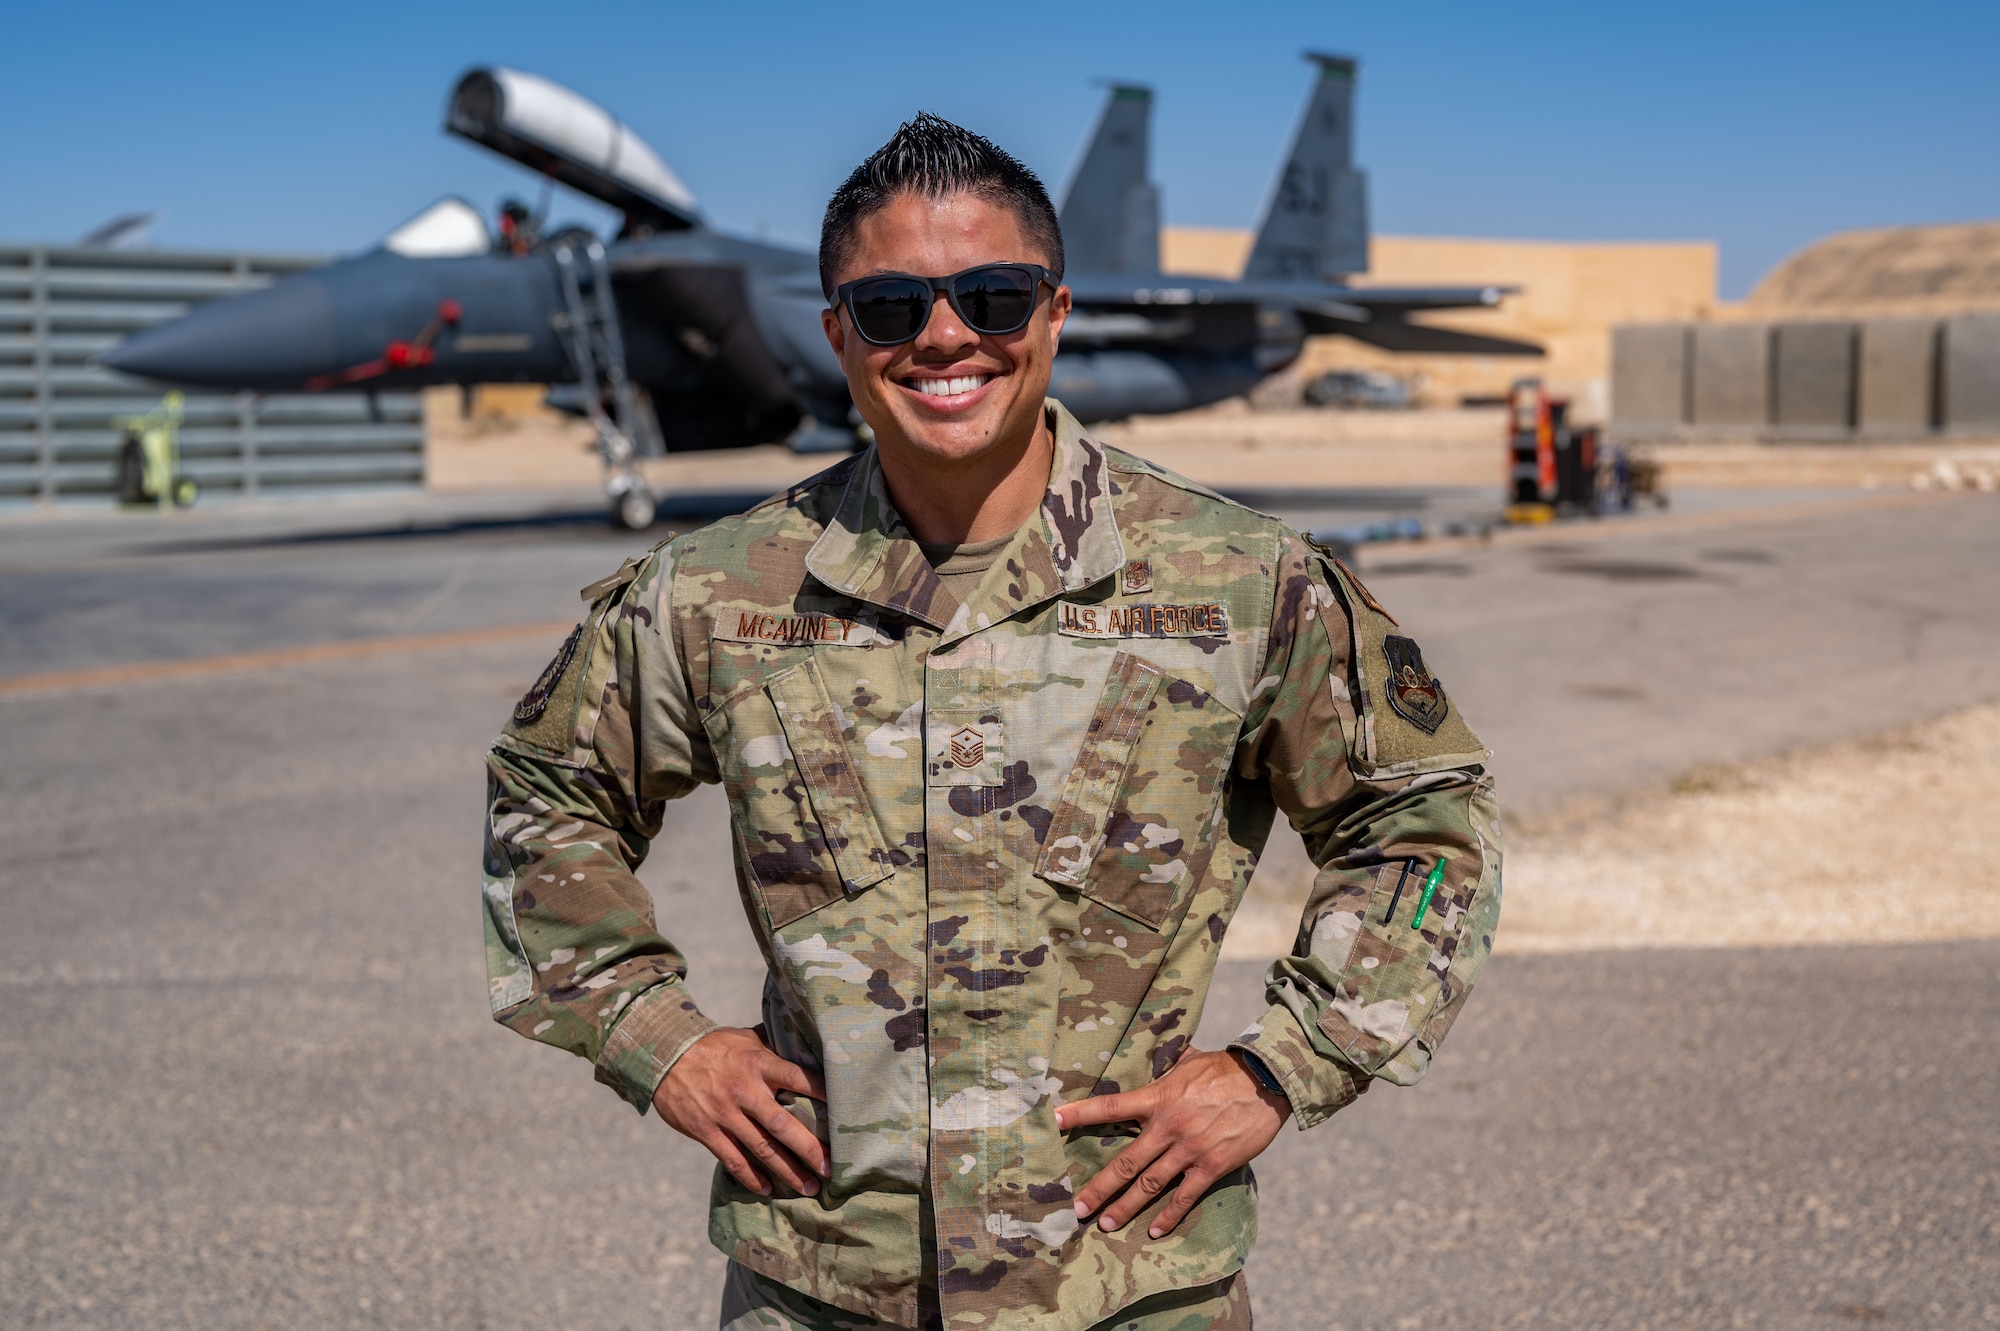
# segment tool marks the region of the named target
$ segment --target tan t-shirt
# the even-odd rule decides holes
[[[964,544],[954,544],[918,542],[920,548],[945,587],[961,605],[967,601],[984,575],[1014,538],[1014,532],[990,540]]]

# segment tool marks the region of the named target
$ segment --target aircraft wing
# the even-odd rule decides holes
[[[1498,307],[1504,297],[1519,289],[1494,285],[1471,287],[1359,287],[1341,284],[1241,281],[1185,275],[1085,273],[1066,280],[1079,304],[1128,306],[1250,303],[1308,311],[1320,308],[1355,321],[1427,310]]]
[[[1496,307],[1514,288],[1497,286],[1467,287],[1358,287],[1329,284],[1242,282],[1177,276],[1120,277],[1109,275],[1086,275],[1069,284],[1079,310],[1095,313],[1107,306],[1169,313],[1183,307],[1246,304],[1294,313],[1307,334],[1341,334],[1392,351],[1487,355],[1541,355],[1545,349],[1532,343],[1412,323],[1405,316],[1422,311]]]
[[[1320,320],[1302,312],[1301,320],[1312,333],[1337,333],[1389,351],[1477,355],[1543,355],[1546,349],[1537,344],[1471,333],[1410,322],[1400,317],[1374,318],[1363,324],[1340,320]]]
[[[1407,315],[1423,311],[1497,307],[1503,297],[1516,289],[1507,287],[1487,286],[1462,288],[1343,288],[1328,292],[1328,299],[1317,307],[1308,298],[1293,307],[1309,333],[1344,335],[1388,351],[1480,355],[1542,355],[1545,348],[1533,343],[1409,322]]]
[[[1399,314],[1423,310],[1497,307],[1503,298],[1519,291],[1515,287],[1487,285],[1475,287],[1364,287],[1346,286],[1338,289],[1335,299],[1366,309],[1375,314]]]

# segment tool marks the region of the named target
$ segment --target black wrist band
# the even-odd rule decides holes
[[[1287,1099],[1284,1089],[1264,1062],[1254,1054],[1241,1048],[1231,1050],[1240,1057],[1249,1071],[1262,1087],[1271,1093]]]

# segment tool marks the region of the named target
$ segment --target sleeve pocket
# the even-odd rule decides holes
[[[1424,663],[1421,650],[1338,561],[1323,561],[1328,582],[1340,600],[1350,626],[1348,662],[1352,672],[1352,702],[1359,720],[1354,766],[1357,776],[1379,779],[1480,766],[1490,757],[1439,680]]]

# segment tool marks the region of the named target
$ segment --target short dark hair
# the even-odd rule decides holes
[[[1043,249],[1053,279],[1060,282],[1064,266],[1063,244],[1057,215],[1043,184],[1025,165],[986,138],[926,111],[901,124],[893,136],[853,171],[830,198],[823,219],[818,258],[820,279],[826,299],[832,301],[836,274],[852,253],[856,228],[866,218],[887,206],[897,195],[913,192],[933,198],[966,191],[1014,211],[1030,243]]]

